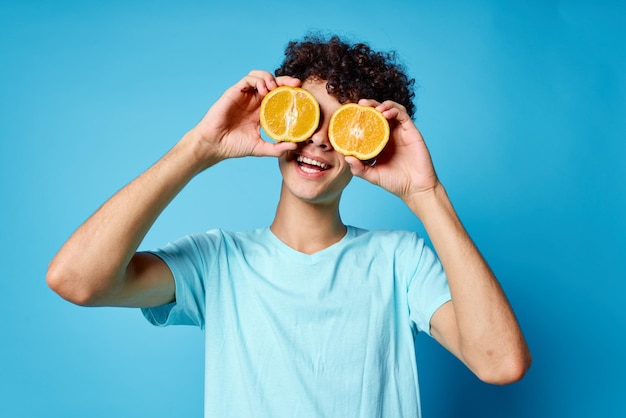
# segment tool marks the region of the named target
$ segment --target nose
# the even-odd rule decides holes
[[[333,149],[328,138],[328,126],[324,123],[320,123],[320,125],[310,138],[306,142],[306,144],[312,144],[317,147],[319,147],[324,150]]]
[[[324,150],[330,149],[331,147],[330,143],[326,140],[320,140],[313,136],[306,141],[306,144],[312,144]]]

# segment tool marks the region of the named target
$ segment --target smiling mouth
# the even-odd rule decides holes
[[[301,170],[306,173],[315,173],[327,170],[332,167],[325,163],[306,157],[302,155],[297,155],[296,161]]]

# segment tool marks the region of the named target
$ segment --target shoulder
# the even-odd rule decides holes
[[[175,265],[186,266],[194,266],[208,271],[210,267],[220,260],[224,261],[227,258],[240,258],[255,252],[254,247],[260,240],[261,230],[254,231],[236,232],[217,228],[201,232],[190,233],[170,242],[161,248],[149,251],[165,261],[171,268]]]
[[[226,242],[232,241],[231,237],[234,233],[220,229],[212,229],[202,232],[198,232],[187,234],[168,243],[154,252],[158,254],[164,254],[192,257],[202,258],[206,254],[214,253],[225,247]]]
[[[369,230],[352,226],[348,226],[348,230],[352,242],[358,245],[365,245],[375,247],[379,247],[388,250],[390,249],[397,250],[420,247],[423,246],[423,240],[417,232],[402,230],[389,230],[385,229]]]
[[[254,239],[263,235],[263,232],[266,228],[244,231],[232,231],[219,228],[215,228],[204,231],[191,233],[178,239],[177,241],[211,242],[219,242],[244,240]]]
[[[240,231],[233,231],[222,229],[212,229],[205,232],[190,235],[188,238],[194,241],[200,246],[215,253],[224,253],[228,255],[233,255],[242,253],[251,254],[256,251],[260,251],[272,246],[273,241],[268,227],[263,228]]]

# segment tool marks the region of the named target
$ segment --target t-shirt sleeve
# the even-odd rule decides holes
[[[208,235],[202,236],[198,235],[194,236],[190,235],[173,242],[162,248],[150,252],[160,258],[168,265],[175,279],[176,300],[172,303],[151,308],[143,308],[142,312],[148,321],[157,326],[180,325],[194,325],[204,329],[205,321],[205,281],[209,268],[207,264],[206,257],[214,253],[210,247],[215,247],[215,241],[210,239]]]
[[[433,315],[439,307],[451,299],[447,278],[440,261],[432,249],[422,241],[424,239],[418,239],[417,247],[419,256],[418,263],[414,272],[408,283],[408,300],[411,320],[417,327],[418,331],[431,335],[430,330],[430,322]]]

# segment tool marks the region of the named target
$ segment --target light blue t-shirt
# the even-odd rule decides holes
[[[420,417],[420,401],[414,342],[415,333],[422,331],[428,334],[431,315],[451,297],[440,261],[415,233],[400,231],[369,231],[348,226],[346,237],[337,243],[312,255],[301,253],[284,244],[268,228],[236,233],[218,230],[187,236],[155,252],[172,270],[176,283],[176,303],[143,310],[145,317],[156,325],[189,324],[204,328],[206,343],[205,386],[205,417],[342,417]]]

